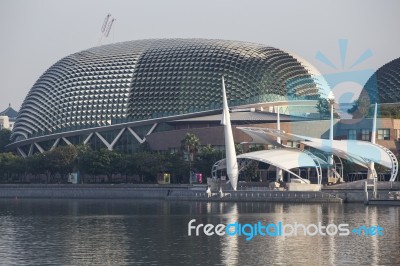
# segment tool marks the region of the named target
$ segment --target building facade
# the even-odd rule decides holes
[[[0,130],[6,129],[10,129],[10,125],[8,116],[0,116]]]
[[[80,144],[88,144],[95,148],[116,149],[129,152],[135,150],[154,133],[175,130],[174,121],[191,118],[219,114],[222,108],[221,77],[225,77],[229,105],[234,109],[256,110],[260,115],[268,115],[279,107],[284,114],[295,116],[304,116],[317,112],[315,106],[318,99],[326,97],[330,87],[314,67],[300,57],[278,49],[258,44],[232,41],[197,39],[158,39],[154,40],[141,40],[95,47],[63,58],[48,69],[33,86],[23,103],[12,134],[13,146],[24,156],[37,152],[43,152],[59,145]]]
[[[319,99],[325,99],[330,89],[325,80],[314,67],[300,57],[278,49],[258,44],[232,41],[196,39],[157,39],[133,41],[96,47],[63,58],[48,69],[32,87],[22,106],[12,134],[13,143],[10,147],[16,150],[23,156],[45,151],[61,145],[72,145],[87,144],[96,149],[104,148],[132,153],[146,143],[154,150],[176,152],[180,147],[180,142],[187,132],[196,133],[203,145],[211,144],[222,149],[224,144],[222,129],[220,125],[222,105],[221,79],[224,75],[231,114],[235,142],[250,147],[251,138],[235,128],[239,125],[276,128],[277,112],[281,113],[282,129],[295,134],[319,138],[329,138],[329,120],[320,120],[316,106]],[[356,119],[335,119],[334,133],[335,139],[346,139],[371,140],[372,120],[368,118]],[[365,95],[374,100],[372,92],[390,90],[392,94],[400,88],[398,76],[399,64],[390,63],[390,67],[383,66],[373,77],[377,77],[378,90],[366,84],[360,99]],[[377,142],[397,154],[400,126],[399,119],[383,118],[378,121]],[[386,104],[396,103],[397,99],[384,96],[382,101]],[[294,141],[290,141],[284,145],[295,147],[299,145]],[[392,74],[384,74],[386,70]]]
[[[11,107],[11,104],[9,104],[8,109],[7,107],[4,111],[0,112],[0,130],[2,129],[6,129],[13,130],[14,124],[18,115],[18,112]]]

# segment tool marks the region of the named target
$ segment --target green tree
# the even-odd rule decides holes
[[[317,104],[316,103],[316,108],[318,111],[318,112],[322,118],[329,117],[330,112],[329,103],[327,99],[323,98],[319,98]]]
[[[49,151],[42,153],[41,156],[38,156],[39,161],[40,159],[41,164],[40,164],[42,172],[43,173],[46,175],[46,183],[52,183],[54,182],[54,178],[57,172],[57,170],[53,163],[54,158],[52,158],[52,152],[50,151]]]
[[[93,171],[97,174],[105,174],[107,177],[109,182],[113,182],[112,178],[114,174],[116,174],[120,173],[119,168],[119,162],[121,159],[121,154],[117,151],[111,151],[107,149],[101,149],[99,150],[94,152],[93,163],[93,165],[96,169]]]
[[[80,145],[76,147],[77,151],[77,155],[75,161],[75,167],[79,173],[80,177],[80,181],[81,183],[85,183],[84,179],[85,175],[91,175],[94,179],[97,172],[97,170],[94,165],[95,153],[91,148],[89,145]]]
[[[264,145],[260,144],[258,145],[256,145],[249,148],[249,152],[259,151],[261,150],[265,150],[265,149]]]
[[[319,113],[321,118],[326,118],[324,119],[330,118],[330,105],[328,100],[324,98],[319,98],[317,104],[316,103],[316,108],[318,112]],[[338,113],[334,111],[334,118],[338,118],[340,117]]]
[[[135,153],[134,156],[135,168],[137,172],[137,174],[141,177],[141,181],[144,182],[155,182],[156,180],[157,173],[164,170],[164,161],[162,157],[163,156],[158,153],[145,152],[141,152],[139,153]]]
[[[38,154],[34,154],[25,159],[25,160],[27,171],[28,172],[35,176],[36,179],[39,175],[46,173],[45,172],[46,170],[44,166],[45,158],[45,157],[43,154],[39,153]]]
[[[358,98],[357,100],[353,101],[352,106],[351,108],[347,110],[347,113],[352,114],[353,114],[357,111],[359,107],[360,101]]]
[[[243,152],[243,148],[241,144],[235,144],[235,151],[237,155],[244,153]]]
[[[187,133],[183,139],[181,141],[181,149],[186,152],[190,155],[190,159],[193,161],[194,158],[193,158],[196,153],[197,153],[200,146],[200,141],[198,137],[194,134],[190,133]]]
[[[380,106],[381,116],[382,117],[386,118],[390,118],[399,119],[400,117],[400,107],[398,106]]]
[[[75,170],[75,164],[78,153],[77,148],[71,145],[67,146],[63,146],[57,147],[52,150],[41,153],[35,154],[25,159],[26,170],[30,173],[36,176],[43,174],[46,174],[46,183],[53,183],[57,174],[59,174],[61,178],[61,182],[67,182],[67,175]]]
[[[187,152],[189,157],[188,159],[189,163],[189,171],[191,174],[192,170],[192,162],[194,161],[196,153],[197,153],[200,146],[200,141],[198,137],[194,134],[190,133],[187,133],[183,139],[181,141],[181,147],[182,151]]]
[[[72,145],[66,146],[61,146],[54,149],[48,152],[47,153],[48,164],[52,172],[60,174],[64,182],[67,182],[67,174],[74,172],[75,163],[78,153],[76,147]]]
[[[119,161],[116,163],[118,164],[117,167],[119,168],[119,172],[120,174],[125,176],[125,183],[128,183],[128,175],[131,175],[136,174],[136,170],[133,155],[129,154],[121,153],[121,157]]]
[[[7,182],[12,181],[9,179],[11,179],[15,169],[14,168],[15,165],[14,164],[17,158],[18,157],[14,154],[9,152],[7,153],[0,153],[0,174],[3,179],[3,182]]]
[[[194,165],[198,171],[198,172],[203,173],[204,177],[210,177],[211,175],[212,166],[218,161],[222,159],[223,155],[222,151],[217,150],[210,145],[205,145],[207,146],[202,147],[198,155],[198,157]]]
[[[183,182],[187,176],[188,171],[189,173],[189,168],[188,164],[184,161],[182,157],[177,154],[163,154],[166,159],[165,169],[166,171],[171,173],[171,181],[177,183],[183,183]]]
[[[259,168],[258,169],[259,163],[258,161],[252,161],[243,171],[243,175],[245,179],[246,182],[257,181],[258,179],[258,175],[257,175]]]
[[[354,101],[352,106],[347,112],[352,115],[354,119],[361,118],[369,116],[372,116],[374,111],[370,108],[371,106],[370,101],[368,96],[361,94],[359,99],[358,99]]]
[[[6,150],[6,148],[5,147],[11,143],[10,136],[11,138],[11,131],[7,129],[4,129],[0,130],[0,152],[5,152]]]
[[[358,167],[355,163],[348,160],[342,159],[343,167],[343,176],[346,177],[348,176],[348,174],[353,172],[357,170],[358,168]]]
[[[19,183],[24,182],[24,178],[26,175],[27,171],[27,167],[26,160],[20,156],[14,155],[11,163],[10,168],[11,173],[12,181],[15,182]]]

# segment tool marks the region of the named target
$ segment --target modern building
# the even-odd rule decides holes
[[[9,129],[10,127],[9,119],[8,116],[0,116],[0,130],[5,129]]]
[[[360,100],[365,101],[372,104],[376,102],[379,104],[394,105],[400,105],[400,58],[397,58],[382,66],[372,75],[364,86],[364,88],[360,96]]]
[[[329,91],[328,85],[315,68],[298,56],[278,49],[258,44],[234,41],[195,39],[157,39],[133,41],[96,47],[63,58],[48,69],[33,86],[23,103],[12,134],[13,143],[11,147],[16,148],[23,157],[36,152],[42,152],[58,145],[90,143],[94,148],[105,148],[132,151],[148,140],[151,148],[158,149],[156,141],[162,141],[163,137],[172,134],[178,143],[181,134],[176,133],[187,119],[209,120],[208,116],[219,114],[222,108],[221,77],[225,77],[229,106],[236,110],[249,111],[244,114],[237,113],[245,124],[254,119],[257,124],[274,119],[273,113],[280,107],[282,113],[292,117],[304,119],[318,112],[315,107],[319,97],[326,97]],[[214,131],[219,127],[211,121],[206,123],[204,133],[215,125]],[[154,133],[161,137],[154,142],[150,141]],[[218,135],[213,134],[213,141],[220,144]],[[188,127],[204,126],[194,123]],[[161,149],[176,148],[175,145]]]
[[[7,129],[12,130],[14,126],[14,124],[18,115],[18,112],[11,107],[11,104],[9,104],[8,109],[7,107],[4,111],[0,112],[0,130],[4,128]]]
[[[328,120],[320,120],[316,106],[319,99],[326,98],[330,89],[326,81],[315,68],[303,59],[291,53],[259,44],[233,41],[198,39],[156,39],[132,41],[96,47],[67,56],[50,67],[32,87],[22,106],[12,134],[13,143],[10,147],[15,149],[23,156],[52,149],[59,145],[71,145],[88,144],[95,148],[105,148],[131,152],[137,150],[144,142],[148,143],[151,149],[175,152],[180,148],[180,143],[187,132],[196,133],[203,145],[210,144],[218,148],[224,149],[223,128],[220,124],[222,107],[221,76],[225,77],[228,102],[232,112],[231,117],[235,142],[243,143],[245,150],[253,145],[249,136],[235,128],[239,126],[270,128],[276,128],[277,110],[281,115],[281,130],[295,134],[319,138],[328,138],[330,125]],[[334,138],[366,140],[371,139],[372,119],[335,119]],[[384,118],[378,120],[377,143],[387,147],[394,153],[399,153],[400,119]],[[380,87],[379,91],[391,90],[392,94],[400,88],[398,74],[382,75],[386,68],[391,73],[400,73],[398,63],[392,67],[383,67],[377,71],[378,85],[383,78],[390,88]],[[295,147],[299,144],[294,140],[284,140],[284,145]],[[385,103],[399,99],[385,97]],[[370,90],[367,83],[363,93]],[[386,82],[391,76],[392,82]]]

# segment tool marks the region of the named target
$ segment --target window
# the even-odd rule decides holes
[[[388,129],[378,129],[377,134],[377,139],[380,140],[390,140],[390,130]]]
[[[355,129],[351,129],[349,130],[348,131],[348,140],[356,140],[357,138],[357,130]]]
[[[275,146],[271,144],[268,144],[267,149],[270,150],[275,149]]]
[[[287,146],[294,148],[299,148],[299,142],[297,141],[287,141]]]
[[[368,129],[362,129],[361,132],[361,139],[365,141],[370,141],[370,130]]]
[[[254,151],[265,150],[265,149],[264,145],[258,144],[249,144],[249,150],[250,152]]]
[[[178,148],[169,148],[168,150],[170,154],[177,154],[178,152]]]

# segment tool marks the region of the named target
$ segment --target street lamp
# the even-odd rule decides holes
[[[187,148],[188,153],[189,167],[189,183],[192,184],[192,175],[191,164],[192,158],[190,150],[190,146],[188,143]]]
[[[329,138],[330,146],[331,150],[328,162],[329,165],[328,178],[332,176],[333,174],[333,155],[332,151],[333,141],[333,117],[334,109],[335,99],[334,95],[332,91],[330,91],[327,98],[329,104],[331,117],[330,118],[330,131]]]

